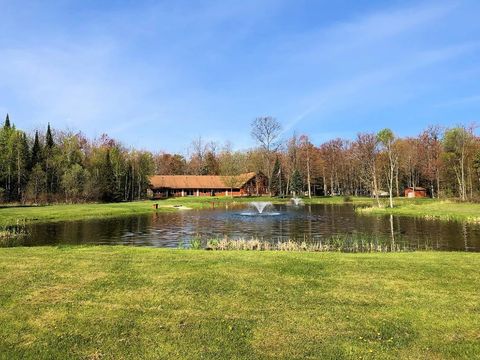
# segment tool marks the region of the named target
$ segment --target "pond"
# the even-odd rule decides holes
[[[196,237],[205,238],[214,238],[247,239],[256,238],[270,241],[289,240],[312,242],[343,234],[359,234],[368,238],[379,237],[405,242],[410,249],[424,249],[466,251],[480,251],[480,226],[461,222],[428,220],[410,217],[361,215],[356,213],[352,205],[311,205],[299,206],[273,205],[261,216],[253,215],[249,217],[251,211],[245,208],[227,208],[203,210],[181,210],[171,213],[153,213],[149,215],[124,217],[111,219],[65,222],[30,225],[29,236],[23,241],[26,246],[63,244],[117,244],[141,246],[174,248]]]

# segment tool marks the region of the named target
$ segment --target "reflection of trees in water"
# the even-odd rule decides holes
[[[160,246],[176,246],[180,241],[187,242],[197,235],[203,238],[222,237],[251,239],[252,237],[270,241],[285,240],[316,241],[335,235],[349,234],[356,235],[364,234],[366,238],[390,239],[393,245],[398,244],[420,249],[440,249],[465,250],[480,249],[480,225],[452,221],[448,222],[409,217],[356,215],[352,206],[326,205],[307,205],[299,208],[292,208],[284,206],[275,206],[275,210],[282,214],[277,217],[243,217],[239,215],[240,210],[236,209],[225,211],[224,209],[177,211],[169,213],[155,212],[147,216],[136,216],[108,219],[31,225],[30,236],[26,241],[25,245],[41,245],[62,243],[67,244],[118,244]]]
[[[112,219],[67,222],[46,224],[37,224],[32,226],[30,243],[38,245],[43,244],[87,244],[91,243],[102,244],[135,244],[134,237],[127,236],[131,234],[135,235],[143,233],[145,229],[149,227],[151,220],[148,216],[136,216],[134,217],[124,217]]]
[[[389,217],[390,226],[391,240],[391,247],[394,248],[395,246],[395,239],[394,222],[393,216],[392,213]]]

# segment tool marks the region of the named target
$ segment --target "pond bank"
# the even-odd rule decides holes
[[[65,204],[38,206],[16,206],[6,205],[0,208],[0,225],[5,226],[17,224],[19,220],[31,223],[37,223],[110,218],[133,215],[150,214],[156,212],[169,212],[181,209],[209,209],[218,207],[237,206],[254,201],[267,201],[276,204],[284,204],[291,202],[289,198],[282,199],[278,198],[262,197],[257,198],[253,197],[238,198],[222,197],[186,197],[153,201],[149,200],[119,203],[77,204]],[[463,220],[473,222],[480,222],[480,204],[462,203],[429,199],[415,199],[395,198],[395,209],[373,207],[374,202],[371,198],[363,197],[348,197],[337,196],[333,197],[324,197],[302,198],[305,204],[346,204],[361,205],[357,208],[364,213],[379,215],[392,214],[397,215],[431,217],[446,220]],[[156,210],[154,204],[159,204]],[[386,204],[387,200],[381,199]]]
[[[474,359],[480,352],[479,332],[480,274],[480,258],[479,254],[430,252],[416,253],[360,254],[232,251],[218,252],[152,249],[112,246],[87,247],[45,247],[0,249],[0,302],[4,311],[0,312],[0,352],[7,358],[37,359],[58,358],[156,358],[194,359],[243,358],[296,358],[315,357],[327,359]]]
[[[404,199],[396,199],[394,208],[385,207],[379,208],[374,206],[357,208],[357,211],[363,214],[382,215],[393,214],[391,215],[420,217],[426,219],[448,220],[464,221],[470,223],[480,223],[480,204],[476,203],[465,203],[446,200],[437,200],[427,199],[423,201]]]
[[[37,223],[82,220],[119,217],[124,216],[148,214],[159,212],[175,211],[188,208],[191,209],[206,209],[220,207],[241,205],[253,201],[267,201],[276,204],[285,204],[291,200],[287,198],[283,199],[267,197],[246,197],[242,198],[220,197],[187,197],[183,198],[174,198],[163,200],[150,200],[118,203],[70,204],[62,204],[39,206],[20,206],[6,205],[0,208],[0,226],[15,225],[20,220],[30,223]],[[305,199],[305,203],[318,204],[338,204],[343,203],[343,197],[316,197],[312,199]],[[352,201],[364,203],[369,198],[362,198],[358,197]],[[158,209],[155,209],[155,204],[158,204]]]

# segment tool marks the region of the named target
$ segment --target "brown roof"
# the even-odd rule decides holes
[[[256,176],[256,173],[253,172],[247,173],[236,176],[237,181],[233,182],[236,186],[229,186],[231,177],[230,176],[192,175],[157,175],[149,177],[151,188],[156,189],[160,188],[183,189],[221,189],[240,188],[246,184],[250,180]]]
[[[415,189],[415,191],[426,191],[426,188],[420,187],[414,187],[416,188],[410,187],[405,188],[407,189],[411,189],[411,190]]]

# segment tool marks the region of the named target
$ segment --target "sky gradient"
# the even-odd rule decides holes
[[[0,114],[8,114],[18,127],[29,130],[45,126],[49,122],[56,128],[82,131],[92,137],[105,133],[121,140],[125,145],[155,151],[185,152],[191,140],[199,136],[222,143],[229,139],[235,148],[244,149],[254,145],[249,133],[250,122],[257,116],[271,115],[281,121],[286,138],[294,131],[309,134],[315,144],[334,137],[353,138],[357,132],[375,131],[388,126],[401,136],[416,135],[429,124],[452,125],[480,121],[480,2],[476,0],[450,1],[314,1],[294,0],[192,1],[0,1]]]

